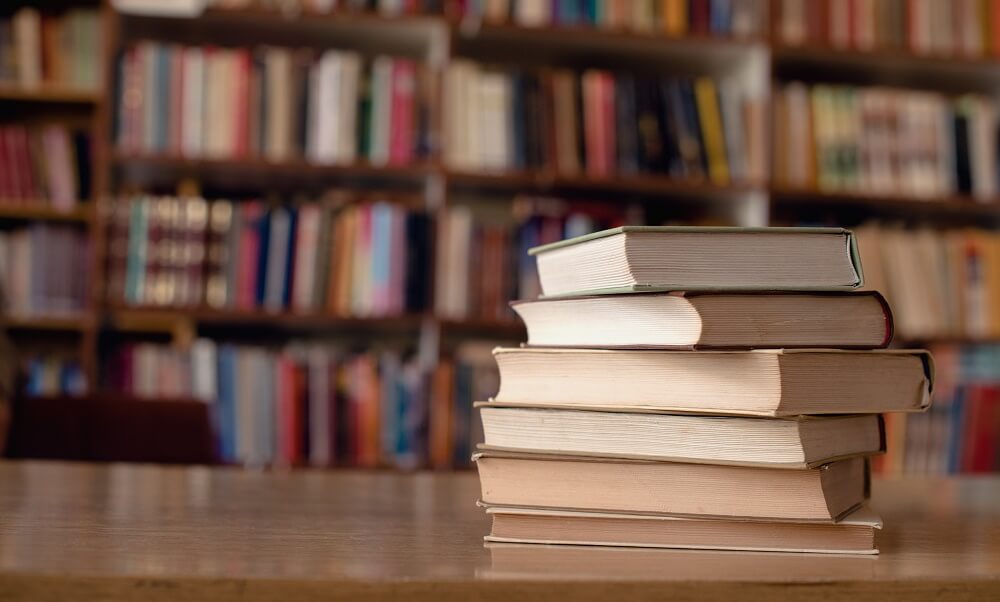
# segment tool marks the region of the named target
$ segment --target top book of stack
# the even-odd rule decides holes
[[[863,284],[863,276],[855,239],[850,231],[837,228],[714,228],[625,226],[532,249],[531,253],[536,256],[542,291],[545,297],[630,292],[716,290],[829,291],[856,289]]]

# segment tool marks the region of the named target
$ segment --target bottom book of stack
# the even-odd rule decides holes
[[[714,518],[576,511],[485,505],[486,511],[492,518],[492,532],[485,538],[488,542],[667,548],[854,554],[878,554],[874,535],[881,527],[881,520],[869,507],[862,506],[836,523],[812,522],[783,522],[727,518]]]
[[[486,541],[499,542],[858,554],[876,554],[875,532],[882,527],[879,518],[867,506],[870,473],[867,458],[858,456],[833,461],[811,468],[798,469],[748,464],[713,464],[507,451],[486,447],[475,457],[482,487],[481,503],[493,518],[493,529]]]

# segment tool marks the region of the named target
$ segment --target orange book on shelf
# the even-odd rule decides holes
[[[454,446],[453,433],[453,386],[455,378],[455,370],[454,365],[449,359],[443,359],[435,368],[432,381],[429,414],[429,427],[428,438],[430,467],[437,469],[442,469],[451,467]]]
[[[667,35],[674,36],[681,36],[687,33],[688,17],[687,19],[688,4],[687,0],[662,0],[662,10],[664,30]]]
[[[63,23],[61,19],[46,15],[42,20],[41,38],[42,46],[42,68],[43,78],[48,84],[66,84],[67,76],[62,46],[63,30]]]
[[[986,28],[990,30],[990,35],[988,38],[990,45],[987,49],[988,54],[990,52],[995,55],[1000,56],[1000,0],[986,0],[989,4],[989,17]]]

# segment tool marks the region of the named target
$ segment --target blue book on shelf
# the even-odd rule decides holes
[[[285,263],[283,271],[282,300],[282,307],[286,308],[290,307],[294,260],[298,222],[298,212],[293,206],[287,209],[288,215],[288,235],[287,246],[284,255]]]
[[[389,203],[378,202],[372,205],[371,218],[372,222],[371,261],[372,270],[371,279],[372,301],[379,307],[384,307],[382,304],[388,301],[391,273],[391,256],[393,208]]]
[[[26,394],[30,396],[38,396],[43,394],[44,370],[44,361],[38,358],[34,358],[28,362],[27,377],[27,381],[25,385]]]
[[[967,390],[965,386],[956,386],[954,390],[954,396],[949,407],[947,458],[947,473],[954,474],[961,472],[963,441],[965,436],[966,408],[965,402]]]
[[[732,0],[711,0],[710,7],[710,20],[709,25],[711,33],[722,34],[727,34],[731,31],[732,11]]]
[[[556,0],[556,22],[560,25],[576,25],[581,19],[581,5],[580,0]]]
[[[219,347],[218,354],[218,367],[217,378],[218,396],[215,408],[216,431],[218,435],[218,445],[220,460],[227,462],[233,462],[237,460],[236,441],[236,394],[235,389],[236,377],[236,357],[237,351],[235,347],[227,344]]]
[[[146,260],[148,239],[147,233],[148,219],[148,198],[137,198],[130,203],[128,250],[124,296],[127,303],[138,304],[142,302],[145,283]]]
[[[258,255],[256,263],[257,267],[255,299],[255,305],[259,307],[263,306],[266,297],[267,281],[267,274],[268,254],[270,242],[270,230],[271,214],[274,210],[268,210],[263,213],[256,225],[259,235],[259,244]]]

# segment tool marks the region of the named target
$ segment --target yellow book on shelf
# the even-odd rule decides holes
[[[662,0],[662,12],[664,23],[664,30],[669,35],[684,35],[687,31],[687,0]]]
[[[695,93],[705,153],[707,157],[709,176],[713,183],[723,185],[729,183],[729,173],[718,98],[714,81],[708,77],[700,77],[695,82]]]

